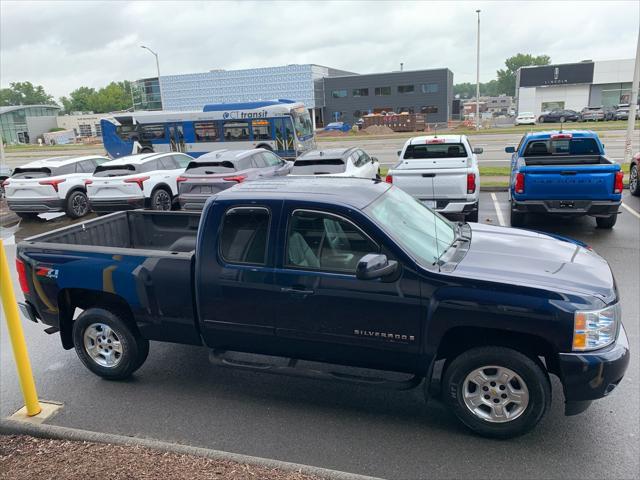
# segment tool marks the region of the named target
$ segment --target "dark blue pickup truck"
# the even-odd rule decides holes
[[[74,348],[87,369],[107,379],[124,379],[144,364],[151,340],[208,346],[211,361],[223,366],[355,382],[405,389],[423,384],[427,397],[440,394],[463,423],[482,435],[505,438],[521,434],[537,425],[551,403],[550,373],[560,377],[568,415],[583,412],[592,400],[607,396],[621,382],[630,358],[615,281],[607,262],[582,243],[546,234],[479,224],[451,223],[394,186],[374,180],[300,177],[242,183],[210,198],[202,213],[134,211],[120,212],[27,239],[17,247],[17,269],[25,299],[23,314],[49,326],[48,333],[59,332],[64,349]]]
[[[594,131],[575,131],[556,131],[528,133],[522,139],[518,147],[506,147],[505,152],[512,153],[510,194],[511,204],[511,225],[517,227],[525,225],[527,213],[540,213],[564,216],[576,216],[587,215],[595,217],[599,228],[611,228],[615,225],[622,197],[623,183],[623,173],[619,164],[607,158],[604,154],[604,147]]]

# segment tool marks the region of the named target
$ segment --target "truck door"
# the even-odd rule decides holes
[[[398,278],[388,281],[356,279],[355,268],[361,256],[385,250],[351,220],[327,211],[296,209],[285,204],[281,231],[286,237],[279,243],[285,247],[275,277],[278,299],[276,336],[297,339],[286,344],[294,350],[289,355],[331,362],[372,365],[380,363],[405,366],[414,362],[419,351],[421,311],[418,279],[407,269],[402,269]]]

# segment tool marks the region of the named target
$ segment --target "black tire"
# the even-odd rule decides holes
[[[513,227],[521,227],[525,225],[526,221],[526,213],[516,211],[512,206],[510,210],[510,225]]]
[[[538,122],[541,123],[545,123],[546,119],[544,116],[540,116],[538,119]]]
[[[147,358],[149,350],[149,342],[141,337],[135,329],[131,328],[126,315],[121,312],[114,312],[101,308],[90,308],[82,313],[73,324],[73,340],[76,352],[83,364],[91,371],[97,375],[110,380],[119,380],[127,378],[141,366]],[[92,333],[111,332],[104,340],[100,339],[101,345],[90,339]],[[94,345],[99,352],[93,354],[88,351],[87,345]],[[114,365],[110,366],[105,364],[110,355],[114,356]],[[120,352],[111,353],[116,345],[116,338],[120,345]],[[88,337],[85,343],[85,336],[86,332]]]
[[[629,184],[629,189],[631,194],[635,196],[640,196],[640,180],[638,177],[639,173],[637,164],[632,164],[630,169]]]
[[[170,192],[165,188],[161,187],[152,192],[150,202],[150,206],[152,210],[166,211],[171,210],[173,200]]]
[[[153,153],[153,149],[148,147],[145,147],[140,150],[141,155],[142,154]]]
[[[462,423],[475,432],[486,437],[506,439],[525,434],[536,426],[545,414],[551,404],[551,387],[549,377],[539,361],[510,348],[491,346],[470,349],[461,354],[447,365],[443,380],[443,399]],[[476,409],[479,413],[474,413],[465,398],[474,396],[475,388],[487,388],[487,392],[478,395],[484,398]],[[482,371],[484,376],[475,378],[487,379],[486,387],[482,387],[472,381],[466,381],[473,371]],[[490,376],[492,371],[497,373],[499,369],[516,375],[505,383],[497,377]],[[519,404],[507,397],[514,389],[522,400]],[[485,407],[487,412],[498,412],[498,407],[503,415],[500,420],[494,413],[485,413]],[[474,391],[470,392],[472,386]]]
[[[71,192],[68,196],[66,200],[65,212],[67,216],[74,219],[79,218],[89,213],[90,209],[89,202],[86,193],[80,190],[76,190]]]
[[[15,212],[18,217],[25,220],[39,220],[38,213],[34,212]]]
[[[616,214],[615,214],[608,217],[596,217],[596,219],[597,227],[603,229],[611,229],[616,224],[618,215]]]
[[[473,222],[477,223],[479,218],[479,205],[477,202],[476,206],[476,210],[473,211],[469,213],[465,216],[465,220],[468,222]]]

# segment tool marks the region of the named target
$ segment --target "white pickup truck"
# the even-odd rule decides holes
[[[463,214],[467,221],[477,222],[480,184],[477,154],[482,154],[482,148],[472,148],[466,136],[462,135],[435,135],[412,137],[406,142],[402,150],[398,152],[399,160],[388,172],[386,181],[399,187],[432,209],[444,214]]]

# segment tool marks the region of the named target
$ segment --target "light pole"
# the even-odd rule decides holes
[[[477,16],[477,66],[476,89],[476,130],[478,131],[480,127],[479,94],[480,93],[479,86],[479,77],[480,69],[479,65],[480,57],[480,15],[481,9],[476,10]]]
[[[162,98],[162,90],[160,87],[160,76],[159,59],[158,54],[150,48],[144,45],[141,45],[141,49],[142,48],[147,50],[154,55],[156,61],[158,84],[160,95],[161,104],[163,103]]]
[[[624,161],[626,163],[630,163],[633,154],[632,147],[632,141],[634,134],[638,97],[638,93],[640,81],[640,30],[639,28],[636,50],[636,54],[630,100],[629,105],[629,111],[627,128],[625,140]]]

